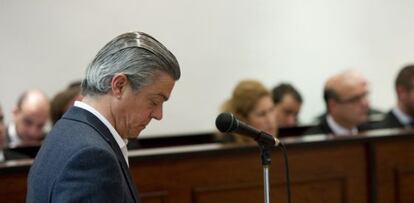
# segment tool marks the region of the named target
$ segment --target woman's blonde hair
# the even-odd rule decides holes
[[[222,107],[222,112],[228,112],[232,113],[239,119],[245,122],[248,116],[254,109],[260,99],[266,96],[271,96],[269,90],[257,80],[241,80],[237,85],[233,91],[232,97],[225,102]],[[251,142],[251,139],[245,139],[241,136],[237,135],[235,137],[235,141],[242,143]]]

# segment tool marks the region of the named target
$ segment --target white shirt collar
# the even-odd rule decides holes
[[[24,142],[21,139],[17,134],[16,128],[14,123],[12,121],[8,126],[8,137],[9,141],[8,146],[12,148],[18,146],[22,144]]]
[[[347,129],[343,127],[334,120],[331,115],[328,114],[327,117],[327,122],[329,126],[332,130],[335,135],[343,136],[344,135],[353,135],[358,133],[358,131],[356,127],[352,128],[352,130]]]
[[[392,112],[396,117],[399,121],[401,123],[405,126],[408,127],[410,127],[410,123],[412,120],[412,118],[408,115],[402,111],[397,107],[396,107],[392,109]]]
[[[74,106],[84,109],[95,115],[99,120],[103,122],[106,127],[107,127],[113,136],[121,150],[123,154],[125,160],[128,166],[129,166],[128,156],[127,145],[128,141],[127,139],[123,139],[108,120],[94,108],[91,106],[83,102],[79,101],[75,101]]]
[[[5,158],[4,153],[2,149],[0,149],[0,162],[6,161],[5,160]]]

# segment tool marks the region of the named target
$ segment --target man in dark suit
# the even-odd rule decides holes
[[[136,138],[139,134],[153,118],[161,121],[163,103],[167,101],[176,82],[180,77],[180,69],[176,58],[159,42],[147,34],[138,32],[130,32],[118,36],[102,48],[87,69],[85,77],[82,82],[82,93],[84,97],[81,101],[77,101],[56,124],[45,140],[29,172],[27,202],[140,202],[137,190],[128,168],[127,138]]]
[[[0,147],[4,147],[6,139],[6,132],[5,134],[6,128],[4,122],[4,115],[1,105],[0,107]]]
[[[414,65],[409,65],[401,69],[396,78],[395,83],[395,87],[397,98],[397,106],[387,113],[383,120],[381,122],[373,124],[372,127],[374,129],[389,128],[414,128]]]
[[[275,114],[277,123],[279,128],[283,128],[294,127],[298,125],[298,117],[303,100],[298,90],[297,90],[290,84],[286,83],[282,83],[272,89],[272,98],[275,105]]]
[[[1,162],[6,160],[4,150],[3,150],[5,146],[6,139],[5,135],[5,131],[4,116],[1,106],[0,107],[0,162]]]
[[[358,126],[368,120],[369,101],[367,97],[368,93],[368,83],[365,77],[359,72],[349,70],[332,77],[326,82],[324,90],[324,98],[327,110],[327,116],[315,127],[308,130],[305,134],[323,134],[346,135],[351,135],[356,134],[361,130]]]
[[[12,151],[6,148],[7,144],[6,137],[6,128],[4,122],[4,115],[1,106],[0,107],[0,162],[11,160],[20,159],[30,158],[29,157],[17,152]]]

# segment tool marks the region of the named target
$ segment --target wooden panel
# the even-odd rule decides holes
[[[367,160],[365,149],[363,145],[346,145],[328,146],[316,146],[301,148],[289,149],[289,157],[291,165],[290,169],[292,182],[292,202],[367,202],[368,195],[366,174],[367,168],[366,160]],[[284,198],[277,201],[286,201],[284,193],[276,197],[282,197]],[[285,186],[285,181],[281,183]],[[283,165],[280,162],[279,167]],[[283,171],[278,172],[282,173]]]
[[[131,162],[131,171],[141,191],[150,192],[160,190],[164,190],[173,195],[168,196],[166,202],[178,202],[182,203],[199,202],[263,202],[263,179],[262,168],[259,156],[259,150],[253,149],[249,151],[229,152],[221,154],[193,156],[185,158],[136,161]],[[358,144],[345,144],[345,145],[293,148],[289,150],[290,168],[292,180],[292,202],[350,202],[354,203],[367,202],[368,193],[366,179],[366,155],[364,145]],[[282,154],[276,149],[273,153],[273,161],[270,170],[272,189],[272,199],[277,202],[286,201],[285,181]]]
[[[263,185],[247,184],[240,184],[240,185],[199,188],[195,189],[193,196],[193,203],[208,203],[213,202],[217,203],[238,202],[256,202],[260,203],[264,201]],[[301,193],[301,195],[293,198],[293,202],[319,202],[321,203],[344,202],[346,193],[344,186],[345,186],[344,179],[338,178],[324,181],[319,180],[304,182],[298,182],[292,183],[292,191],[296,194]],[[287,196],[285,190],[286,185],[277,185],[271,184],[270,200],[273,202],[287,202]]]
[[[193,203],[206,203],[213,202],[217,203],[236,202],[263,202],[263,185],[259,185],[254,183],[250,184],[226,185],[219,185],[211,187],[205,187],[195,188],[192,195]]]
[[[292,188],[292,203],[298,203],[326,203],[364,203],[377,199],[379,203],[414,202],[414,137],[408,132],[395,135],[382,132],[378,134],[347,137],[317,136],[284,140],[288,148]],[[157,203],[224,202],[228,203],[237,202],[263,202],[263,177],[258,148],[254,146],[217,145],[206,147],[202,145],[173,148],[151,149],[131,151],[130,168],[133,177],[138,186],[142,199],[144,203]],[[0,163],[0,202],[25,202],[26,179],[30,163],[21,165]],[[283,157],[279,150],[273,150],[272,155],[272,162],[270,170],[271,196],[271,202],[286,202],[286,183]],[[377,197],[372,199],[368,197]]]
[[[414,168],[400,167],[400,168],[396,173],[396,183],[397,181],[396,188],[397,202],[406,203],[413,203],[414,201]]]
[[[164,191],[158,191],[160,192],[156,192],[140,193],[140,195],[142,202],[147,203],[165,203],[166,197],[167,199],[168,192]]]
[[[380,142],[376,144],[377,152],[376,151],[377,165],[377,170],[378,186],[377,195],[379,203],[394,203],[399,202],[403,203],[414,202],[413,193],[414,195],[414,139],[399,140],[384,142]]]
[[[293,184],[292,188],[294,194],[301,194],[294,197],[293,198],[292,202],[298,203],[307,202],[312,202],[329,203],[331,202],[342,203],[346,202],[346,198],[347,192],[346,187],[346,183],[344,178],[333,179],[324,181],[317,179],[313,181],[301,183]],[[282,202],[287,202],[287,198],[283,198],[279,200]],[[281,197],[286,197],[285,195]]]
[[[26,200],[26,191],[27,185],[26,187],[27,181],[26,183],[27,172],[23,171],[22,172],[6,173],[4,173],[0,174],[0,203],[21,202],[25,202]]]

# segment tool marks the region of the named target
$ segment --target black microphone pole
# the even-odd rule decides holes
[[[270,203],[270,194],[269,169],[271,161],[271,147],[278,146],[280,142],[274,137],[256,129],[238,120],[233,114],[229,113],[221,113],[216,120],[216,126],[221,132],[226,133],[236,132],[243,135],[253,138],[258,144],[260,148],[261,152],[261,159],[263,168],[264,194],[264,203]]]
[[[264,197],[265,203],[270,203],[270,188],[269,175],[269,171],[271,160],[271,150],[269,146],[265,146],[260,144],[259,145],[261,152],[261,157],[263,170],[264,186]]]

